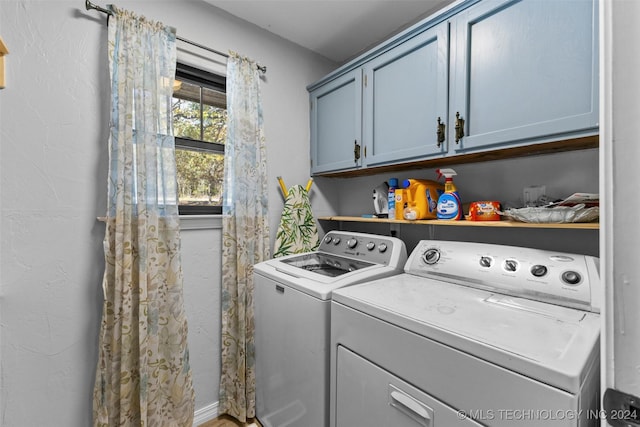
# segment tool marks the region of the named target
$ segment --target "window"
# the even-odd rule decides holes
[[[178,63],[176,73],[172,106],[173,124],[176,149],[176,160],[180,214],[220,214],[222,210],[222,200],[224,173],[224,147],[227,127],[226,100],[226,78],[192,67]]]

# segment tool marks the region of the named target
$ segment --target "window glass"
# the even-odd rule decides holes
[[[224,77],[214,75],[178,64],[172,106],[174,134],[176,141],[176,159],[180,214],[221,214],[224,173],[224,145],[226,138],[227,121],[225,84]]]
[[[203,133],[202,140],[206,142],[214,142],[224,144],[226,139],[226,125],[227,121],[226,102],[226,94],[207,88],[203,88]],[[220,107],[220,98],[224,101],[224,105]]]
[[[200,86],[184,81],[177,80],[178,83],[174,85],[173,103],[172,107],[173,119],[174,136],[197,140],[201,140],[201,114],[200,91]]]
[[[221,206],[222,194],[224,155],[197,150],[183,149],[176,149],[176,158],[179,194],[179,204],[182,206]]]

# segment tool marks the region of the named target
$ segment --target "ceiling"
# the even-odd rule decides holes
[[[341,64],[423,18],[452,3],[454,0],[264,0],[204,0],[208,3],[236,16],[317,53],[333,61]]]

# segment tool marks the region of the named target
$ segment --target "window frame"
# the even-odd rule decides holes
[[[226,97],[226,77],[210,72],[177,61],[176,70],[176,79],[198,85],[202,87],[225,93]],[[225,148],[224,144],[174,136],[176,150],[180,149],[194,151],[199,151],[214,154],[220,154],[224,156]],[[178,201],[179,215],[222,215],[222,206],[194,206],[180,205]],[[202,119],[200,125],[202,130]],[[202,109],[202,100],[200,102]]]

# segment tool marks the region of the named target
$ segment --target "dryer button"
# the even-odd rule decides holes
[[[440,257],[440,253],[438,249],[434,248],[430,248],[425,251],[422,257],[424,262],[429,265],[431,265],[435,264],[439,261]]]
[[[531,267],[531,274],[536,277],[542,277],[546,275],[548,271],[547,267],[543,265],[538,264]]]
[[[510,272],[516,272],[518,268],[518,261],[517,261],[513,259],[506,259],[504,263],[504,267],[505,271]]]
[[[579,284],[581,280],[581,278],[580,274],[574,271],[567,271],[562,274],[562,279],[566,284],[574,286]]]

